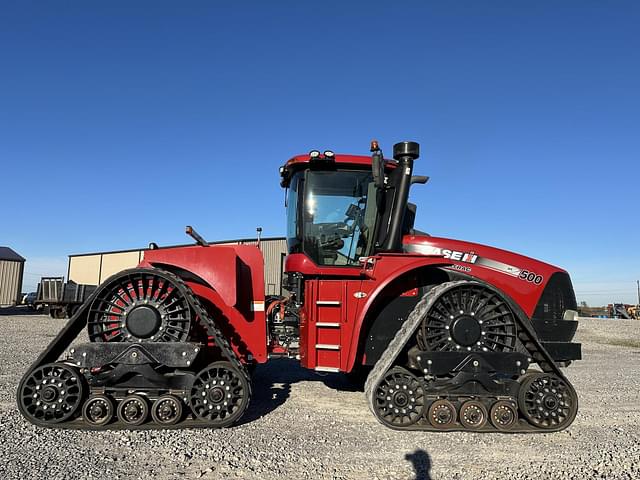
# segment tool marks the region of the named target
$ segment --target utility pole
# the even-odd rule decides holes
[[[637,284],[638,298],[638,306],[640,306],[640,280],[637,280]]]

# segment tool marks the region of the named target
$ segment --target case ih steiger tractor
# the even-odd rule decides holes
[[[280,168],[281,184],[286,189],[288,253],[285,266],[287,296],[265,298],[262,253],[255,246],[211,246],[187,226],[197,244],[191,246],[149,249],[138,267],[118,273],[100,285],[24,375],[17,392],[20,412],[34,425],[99,429],[186,426],[228,427],[238,421],[250,406],[252,367],[280,356],[299,359],[302,366],[320,372],[369,372],[364,389],[369,408],[381,423],[396,430],[458,430],[515,432],[556,431],[566,428],[576,417],[578,402],[575,390],[560,368],[581,357],[580,345],[571,342],[577,326],[576,301],[569,275],[557,267],[503,250],[467,242],[433,237],[413,229],[416,207],[407,201],[411,185],[425,183],[428,177],[413,176],[413,165],[419,154],[418,143],[404,141],[393,146],[393,159],[385,159],[376,142],[372,142],[372,156],[336,155],[328,150],[294,157]],[[85,329],[89,342],[73,342]]]

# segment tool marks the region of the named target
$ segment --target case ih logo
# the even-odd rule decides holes
[[[473,264],[477,262],[478,256],[473,252],[465,252],[430,246],[420,245],[414,246],[412,245],[407,248],[408,251],[413,251],[427,255],[442,255],[444,258]]]

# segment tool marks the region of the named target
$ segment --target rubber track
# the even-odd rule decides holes
[[[120,272],[107,279],[102,285],[108,284],[116,278],[141,272],[154,273],[158,272],[168,277],[179,287],[196,314],[199,321],[206,329],[209,336],[211,336],[224,357],[228,361],[246,378],[248,386],[249,406],[251,395],[251,383],[249,373],[231,347],[227,339],[190,288],[183,282],[181,278],[165,270],[154,268],[146,268],[142,269],[131,269]],[[56,362],[87,325],[89,314],[88,310],[102,288],[98,288],[82,305],[64,327],[32,364],[23,376],[18,387],[17,395],[19,396],[24,381],[30,376],[33,371],[44,364]],[[87,424],[79,418],[60,423],[33,423],[28,415],[22,415],[29,421],[38,426],[45,426],[51,428],[60,428],[100,430],[113,429],[148,429],[152,428],[165,429],[204,427],[212,427],[207,422],[187,419],[175,425],[170,426],[158,425],[151,421],[139,426],[122,425],[117,422],[98,427]]]
[[[424,295],[380,357],[369,374],[365,383],[365,394],[369,408],[376,419],[378,419],[375,409],[375,390],[393,364],[404,347],[415,333],[424,316],[442,293],[459,285],[473,285],[488,288],[495,293],[499,293],[490,286],[476,281],[460,280],[443,283],[432,288]],[[549,354],[539,342],[532,326],[528,325],[528,319],[523,319],[517,306],[510,300],[501,295],[504,300],[508,303],[514,313],[518,330],[518,337],[533,360],[537,362],[543,372],[554,374],[563,380],[572,391],[576,404],[578,400],[573,387]],[[573,420],[559,429],[544,429],[533,426],[524,429],[512,428],[508,433],[538,432],[543,433],[548,433],[566,429]],[[415,424],[408,427],[402,428],[389,427],[399,430],[446,431],[471,431],[461,427],[453,427],[446,430],[440,430]]]

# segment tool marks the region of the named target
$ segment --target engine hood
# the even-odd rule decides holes
[[[446,269],[480,279],[500,289],[517,301],[527,315],[531,316],[542,293],[551,276],[558,272],[566,273],[563,269],[523,255],[480,244],[452,239],[419,235],[408,235],[403,238],[403,248],[405,253],[442,256],[452,263]]]

